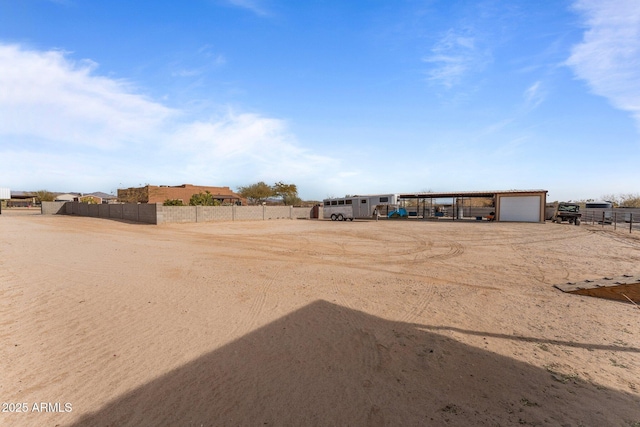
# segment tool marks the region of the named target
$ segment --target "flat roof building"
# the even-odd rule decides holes
[[[188,204],[191,197],[195,194],[208,192],[212,194],[213,198],[224,204],[238,204],[247,205],[246,200],[234,192],[228,187],[200,186],[188,184],[174,186],[161,186],[147,185],[143,187],[122,189],[117,189],[118,201],[125,203],[163,203],[167,200],[181,200],[184,204]]]

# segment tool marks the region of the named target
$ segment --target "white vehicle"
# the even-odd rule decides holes
[[[352,220],[355,218],[374,218],[378,215],[385,216],[398,205],[398,194],[384,194],[382,195],[371,195],[324,199],[323,202],[323,215],[324,219],[341,220],[340,218]]]

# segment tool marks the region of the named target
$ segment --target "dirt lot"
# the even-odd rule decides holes
[[[565,224],[454,223],[413,221],[297,221],[235,222],[152,226],[90,218],[30,215],[4,211],[0,218],[0,371],[1,425],[352,425],[495,425],[640,426],[640,310],[631,304],[560,293],[552,284],[623,274],[640,274],[640,235]]]

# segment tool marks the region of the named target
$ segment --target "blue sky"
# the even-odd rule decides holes
[[[261,181],[295,183],[302,199],[394,192],[547,189],[551,200],[572,200],[640,192],[640,4],[637,0],[515,1],[321,0],[297,1],[271,0],[110,1],[96,0],[0,0],[0,186],[18,190],[105,192],[141,184],[176,185],[185,183],[236,187]]]

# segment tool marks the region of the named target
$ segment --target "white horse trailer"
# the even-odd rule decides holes
[[[353,213],[352,205],[341,205],[339,206],[331,206],[329,210],[330,212],[323,210],[323,217],[326,219],[330,219],[333,221],[346,221],[348,220],[353,221],[354,218]]]
[[[398,194],[385,194],[381,195],[373,195],[355,196],[339,198],[323,199],[323,218],[328,219],[339,220],[341,214],[343,219],[364,218],[374,218],[378,215],[385,216],[398,205]],[[347,217],[348,212],[351,216]]]

